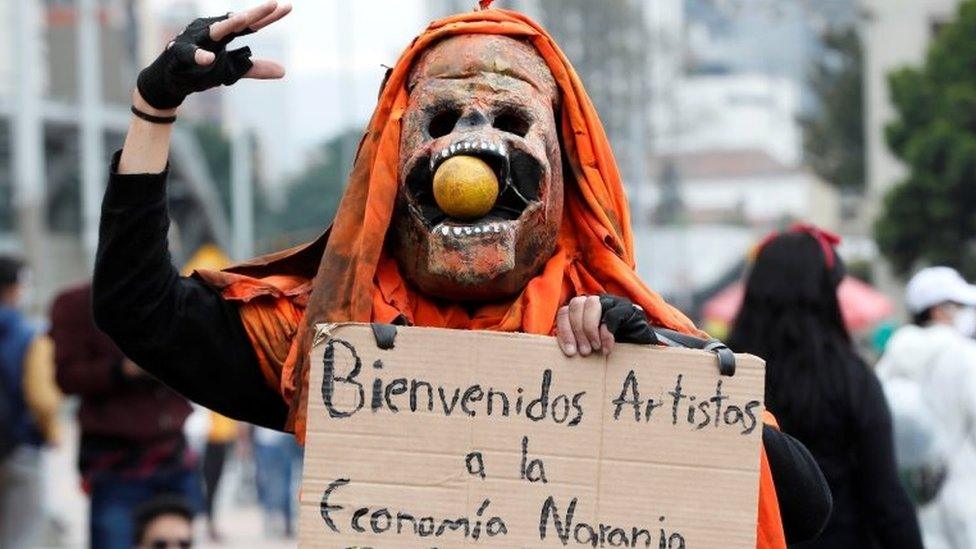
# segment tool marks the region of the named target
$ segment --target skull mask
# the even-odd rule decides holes
[[[400,180],[391,239],[392,251],[405,277],[424,294],[461,301],[483,301],[515,296],[539,273],[555,250],[563,208],[562,161],[555,116],[559,99],[557,87],[548,66],[531,45],[512,38],[492,35],[461,35],[443,40],[424,53],[413,69],[408,82],[409,102],[402,123],[399,166]],[[497,177],[499,193],[489,212],[475,219],[452,218],[439,207],[433,192],[433,176],[444,161],[463,154],[484,160]]]

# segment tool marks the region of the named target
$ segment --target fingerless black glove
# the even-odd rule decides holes
[[[230,34],[218,42],[210,38],[210,26],[215,23],[227,19],[228,15],[218,17],[200,18],[189,24],[156,60],[139,74],[137,81],[138,91],[148,104],[158,109],[171,109],[179,106],[189,94],[206,90],[221,85],[230,85],[238,81],[252,66],[250,49],[246,47],[228,51],[225,46],[233,39],[254,32],[250,29]],[[198,48],[213,52],[216,58],[213,63],[203,66],[197,64],[194,58],[195,52]]]
[[[725,376],[735,375],[736,365],[736,357],[723,342],[713,338],[706,339],[665,328],[653,328],[648,320],[644,311],[626,298],[612,295],[601,295],[600,299],[602,314],[602,320],[617,342],[643,344],[659,344],[674,347],[697,349],[708,351],[716,355],[720,373]]]
[[[659,342],[643,310],[636,306],[627,298],[611,295],[600,295],[600,301],[602,312],[602,321],[613,335],[616,341],[624,343],[653,344]]]

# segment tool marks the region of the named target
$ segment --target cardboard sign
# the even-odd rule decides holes
[[[764,365],[758,358],[739,355],[735,376],[719,376],[715,355],[700,351],[618,344],[611,356],[564,357],[552,337],[422,328],[398,328],[394,348],[381,350],[369,325],[320,326],[320,341],[313,350],[304,477],[301,494],[300,541],[302,547],[440,548],[459,547],[637,547],[658,549],[755,548]]]

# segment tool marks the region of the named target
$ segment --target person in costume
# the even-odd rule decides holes
[[[307,358],[315,323],[353,321],[556,335],[564,354],[609,353],[616,339],[651,343],[649,324],[700,336],[693,323],[648,288],[635,274],[629,213],[620,177],[603,127],[576,73],[547,32],[521,13],[488,8],[435,21],[412,42],[386,77],[376,109],[362,141],[338,213],[326,233],[314,242],[217,272],[203,271],[182,279],[169,263],[166,239],[165,171],[171,127],[178,105],[190,93],[248,78],[281,78],[285,69],[272,61],[251,58],[249,49],[226,50],[233,37],[259,30],[285,16],[291,8],[272,1],[242,13],[194,21],[140,76],[133,97],[133,117],[124,147],[114,160],[104,202],[95,278],[95,316],[100,326],[143,366],[188,397],[229,416],[304,436],[308,370]],[[799,442],[769,426],[763,436],[758,547],[785,547],[786,539],[806,539],[817,534],[830,511],[830,494],[816,464]],[[805,516],[784,533],[782,517]]]

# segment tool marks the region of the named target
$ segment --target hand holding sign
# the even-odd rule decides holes
[[[761,405],[764,373],[760,360],[741,356],[735,377],[719,376],[713,355],[696,351],[619,344],[611,357],[565,358],[546,337],[418,328],[399,328],[394,349],[380,350],[368,325],[346,325],[334,328],[313,352],[306,469],[302,493],[301,540],[303,547],[369,546],[376,547],[530,546],[535,547],[590,546],[755,548]],[[574,363],[582,360],[601,364],[599,375]]]
[[[557,339],[563,352],[567,356],[581,355],[586,357],[592,352],[601,352],[605,355],[609,355],[613,348],[615,342],[645,344],[651,344],[656,342],[655,334],[643,310],[628,299],[623,297],[605,294],[600,296],[575,296],[567,305],[560,308],[557,313]]]

